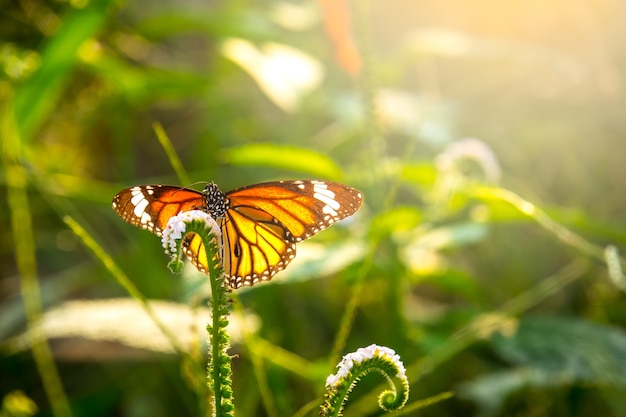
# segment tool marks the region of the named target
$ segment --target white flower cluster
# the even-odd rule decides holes
[[[368,359],[379,357],[389,360],[394,363],[398,370],[396,377],[402,379],[406,379],[406,371],[400,357],[396,354],[394,350],[386,347],[373,344],[364,348],[360,348],[356,351],[345,355],[337,366],[339,369],[337,373],[329,375],[326,381],[326,387],[328,388],[334,386],[343,378],[347,376],[353,366],[362,362]]]
[[[206,212],[198,210],[190,210],[171,217],[162,233],[162,244],[167,254],[174,255],[177,247],[176,240],[179,240],[186,232],[188,222],[195,220],[203,221],[211,228],[213,233],[218,237],[222,234],[219,226],[215,220]]]

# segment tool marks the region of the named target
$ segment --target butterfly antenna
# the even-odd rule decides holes
[[[185,186],[186,187],[181,187],[181,189],[186,188],[190,188],[198,184],[207,184],[207,181],[198,181],[193,183],[192,183]]]
[[[205,181],[196,181],[198,182],[191,183],[185,186],[182,186],[178,187],[178,190],[174,192],[174,193],[188,189],[193,189],[190,187],[192,187],[198,184],[207,184],[207,182]]]

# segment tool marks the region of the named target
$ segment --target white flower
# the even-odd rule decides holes
[[[327,387],[333,386],[339,381],[339,377],[333,374],[332,374],[327,377],[325,385]]]
[[[335,385],[350,372],[353,366],[358,364],[366,360],[372,359],[376,357],[380,357],[392,361],[398,370],[396,377],[402,379],[406,379],[406,371],[400,357],[396,354],[394,350],[386,347],[373,344],[364,348],[360,348],[356,351],[345,355],[337,366],[339,368],[336,374],[329,375],[326,381],[326,386],[327,388]]]
[[[188,222],[195,220],[203,221],[209,227],[210,227],[214,235],[219,238],[221,235],[221,229],[215,220],[206,212],[198,210],[185,211],[169,219],[165,228],[162,233],[162,245],[166,252],[168,254],[172,255],[176,253],[177,244],[176,241],[182,238],[186,232]]]
[[[486,179],[491,182],[498,182],[500,178],[501,170],[497,159],[492,149],[486,144],[480,140],[473,138],[465,138],[448,145],[443,152],[436,157],[435,162],[438,169],[445,172],[455,168],[462,160],[473,160],[480,166]]]

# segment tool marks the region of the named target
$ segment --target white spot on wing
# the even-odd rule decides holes
[[[326,210],[327,207],[335,211],[339,209],[340,203],[334,199],[334,193],[327,190],[323,193],[315,192],[313,196],[318,200],[326,204],[326,207],[324,207],[324,213],[329,213]]]
[[[321,201],[331,208],[335,213],[332,215],[336,215],[336,211],[340,208],[340,203],[335,200],[335,195],[336,195],[333,191],[329,190],[327,184],[322,182],[317,181],[313,181],[314,189],[314,198]],[[326,207],[324,207],[324,213],[331,213],[328,211],[326,211]]]
[[[338,215],[337,211],[330,206],[330,205],[327,204],[323,207],[322,212],[333,217],[337,217]],[[324,219],[325,221],[329,221],[329,219],[327,215]],[[335,201],[333,202],[337,203],[337,208],[339,208],[339,204]]]
[[[134,196],[132,200],[131,198],[131,203],[134,204],[134,209],[133,211],[135,215],[136,216],[140,218],[142,223],[145,223],[144,219],[144,215],[147,216],[149,221],[149,217],[145,212],[145,210],[149,203],[148,202],[140,193],[139,197],[140,197],[136,202],[134,201],[137,197],[138,196]]]
[[[145,199],[145,197],[141,189],[137,187],[131,189],[131,196],[132,194],[131,202],[133,206],[137,206],[141,201]]]
[[[140,222],[145,225],[150,225],[151,221],[151,218],[149,214],[145,212],[144,211],[141,215]]]

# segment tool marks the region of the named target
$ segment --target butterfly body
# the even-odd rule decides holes
[[[121,191],[113,199],[113,209],[127,222],[160,236],[171,217],[188,210],[201,210],[207,212],[219,225],[222,233],[219,239],[220,258],[231,287],[236,288],[271,279],[277,272],[285,268],[296,255],[296,243],[312,236],[337,221],[354,214],[362,203],[362,194],[356,189],[334,182],[307,180],[262,183],[243,187],[224,193],[213,183],[208,183],[202,192],[190,189],[165,185],[146,185],[131,187]],[[200,271],[206,272],[209,267],[201,237],[192,235],[184,241],[185,254]]]

